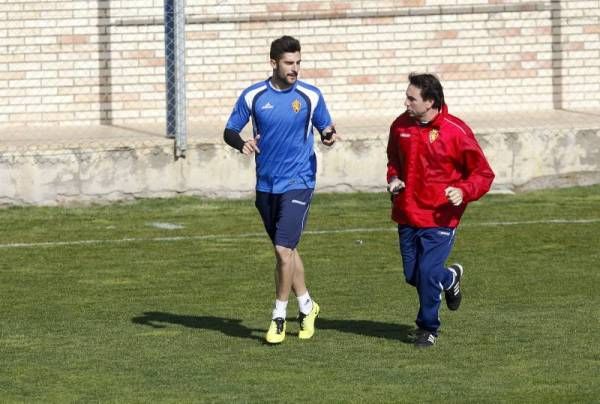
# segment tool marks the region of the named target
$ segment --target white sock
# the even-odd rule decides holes
[[[286,314],[288,301],[281,301],[276,299],[275,302],[275,306],[272,313],[272,319],[279,318],[287,319],[286,318]]]
[[[308,291],[308,289],[303,295],[297,296],[298,304],[300,312],[304,314],[309,314],[312,309],[313,305],[313,303]]]

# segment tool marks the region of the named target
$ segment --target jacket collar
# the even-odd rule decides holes
[[[440,111],[436,116],[429,124],[430,125],[434,127],[438,128],[442,125],[441,124],[445,118],[448,114],[448,109],[446,104],[443,104],[441,109]]]
[[[444,119],[448,114],[447,104],[443,104],[441,109],[437,115],[430,121],[426,124],[422,124],[418,122],[416,122],[419,126],[426,127],[430,127],[439,128]]]

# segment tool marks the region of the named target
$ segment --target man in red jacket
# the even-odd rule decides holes
[[[470,128],[461,120],[449,114],[445,104],[442,85],[434,75],[410,73],[405,103],[406,111],[393,122],[390,129],[387,151],[388,158],[387,171],[388,190],[392,193],[392,219],[398,223],[399,242],[406,282],[417,288],[420,305],[416,320],[417,327],[415,345],[419,347],[429,347],[435,345],[440,325],[439,312],[443,290],[447,305],[450,310],[458,310],[461,300],[460,282],[463,275],[463,268],[459,263],[446,267],[446,262],[454,243],[456,229],[467,204],[480,198],[489,190],[494,178],[494,174]]]

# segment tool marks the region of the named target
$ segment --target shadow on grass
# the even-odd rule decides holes
[[[133,323],[157,328],[165,328],[169,324],[181,325],[185,327],[218,331],[229,336],[264,341],[263,334],[266,330],[249,328],[241,324],[243,320],[209,316],[180,315],[162,312],[146,312],[141,316],[135,317],[131,320]],[[414,339],[411,336],[414,326],[365,320],[343,320],[329,319],[319,317],[316,326],[317,330],[332,330],[366,336],[396,340],[406,343],[413,343]],[[287,318],[288,323],[295,322],[295,319]],[[253,335],[254,332],[260,332],[260,336]],[[296,334],[291,331],[291,335]]]
[[[183,315],[161,312],[144,312],[143,316],[134,317],[131,321],[136,324],[148,326],[155,328],[165,328],[167,324],[172,324],[181,325],[186,327],[219,331],[226,335],[235,337],[253,339],[262,341],[264,338],[251,334],[256,331],[264,332],[264,330],[258,329],[251,329],[241,324],[243,320],[209,316],[203,316]]]
[[[367,320],[343,320],[331,319],[319,317],[317,321],[317,329],[328,330],[335,330],[341,332],[350,333],[354,334],[400,341],[406,343],[414,343],[414,336],[411,335],[416,327],[402,324],[389,323]]]

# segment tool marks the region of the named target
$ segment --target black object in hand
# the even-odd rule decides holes
[[[336,132],[335,128],[331,128],[331,130],[330,131],[323,134],[322,132],[321,136],[321,140],[331,140],[331,139]]]

